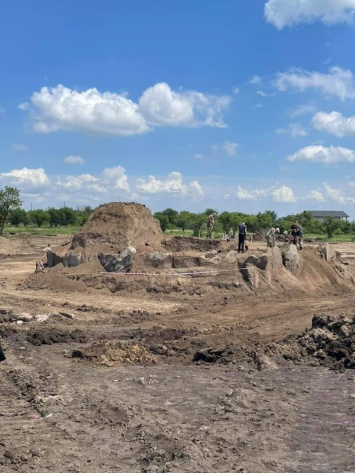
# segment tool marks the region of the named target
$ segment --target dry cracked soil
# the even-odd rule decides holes
[[[93,261],[75,268],[46,268],[43,273],[34,274],[35,264],[49,241],[56,250],[66,246],[69,237],[37,237],[1,239],[0,306],[0,337],[8,359],[0,365],[0,472],[107,473],[119,472],[142,473],[184,472],[295,473],[353,473],[355,469],[355,374],[342,362],[346,359],[351,367],[354,344],[352,336],[355,293],[350,283],[345,284],[315,254],[315,244],[307,244],[303,251],[301,267],[291,285],[283,272],[275,283],[268,281],[257,290],[252,290],[240,276],[236,262],[226,270],[209,274],[205,267],[189,275],[189,268],[180,268],[178,277],[149,268],[151,275],[103,274]],[[350,273],[354,273],[355,243],[334,246]],[[315,316],[328,318],[334,330],[311,326]],[[249,253],[267,250],[264,242],[250,244]],[[311,349],[305,342],[311,338],[316,347]],[[190,259],[198,249],[183,254]],[[345,342],[339,347],[339,329]],[[230,241],[228,249],[234,249],[237,243]],[[332,351],[323,352],[332,341]],[[333,324],[342,316],[341,323]]]

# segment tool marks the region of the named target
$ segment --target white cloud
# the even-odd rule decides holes
[[[306,104],[304,105],[300,105],[289,109],[288,113],[291,118],[296,118],[303,115],[313,113],[316,111],[316,107],[314,105],[310,104]]]
[[[255,200],[258,198],[267,194],[267,191],[263,190],[255,189],[248,190],[239,186],[238,187],[236,193],[237,198],[241,200]]]
[[[138,105],[121,95],[108,92],[101,93],[95,88],[80,92],[59,85],[54,88],[43,87],[39,92],[35,92],[31,98],[33,125],[34,132],[47,133],[61,130],[103,133],[118,135],[131,135],[140,134],[148,131],[149,127],[139,111]]]
[[[349,204],[353,204],[355,201],[355,199],[350,197],[346,197],[343,192],[342,189],[335,189],[331,187],[326,183],[324,183],[324,186],[325,192],[328,198],[338,204],[342,205]]]
[[[343,162],[347,163],[351,163],[355,162],[355,151],[347,148],[330,146],[331,147],[325,147],[322,145],[311,145],[313,146],[308,146],[301,149],[292,155],[288,157],[288,161],[297,161],[302,160],[314,162],[318,162],[326,164],[335,164]]]
[[[239,143],[226,141],[222,146],[222,148],[225,152],[228,157],[232,157],[236,156],[237,152],[238,144]]]
[[[269,97],[271,97],[275,95],[274,93],[269,93],[262,90],[257,90],[256,94],[264,98]]]
[[[312,117],[312,123],[315,128],[319,130],[325,131],[336,136],[341,137],[349,135],[355,135],[355,116],[349,117],[345,117],[339,112],[333,111],[329,113],[323,112],[319,112]]]
[[[187,184],[184,184],[182,174],[179,172],[172,172],[167,176],[166,180],[162,180],[158,179],[154,176],[150,176],[146,179],[137,179],[136,183],[136,187],[138,191],[144,192],[150,194],[168,193],[179,194],[196,198],[202,198],[204,194],[202,189],[198,181],[194,180]]]
[[[292,188],[283,185],[279,187],[274,186],[270,188],[264,189],[254,189],[248,190],[239,186],[238,187],[236,193],[237,198],[241,200],[256,200],[260,198],[270,198],[272,202],[279,203],[292,203],[296,201]]]
[[[130,186],[128,181],[128,177],[125,170],[122,166],[118,166],[111,168],[105,168],[103,172],[103,178],[109,183],[116,189],[124,190],[125,191],[130,192]]]
[[[4,108],[0,106],[0,114],[4,114],[5,113],[5,109]]]
[[[26,145],[15,143],[13,145],[13,149],[20,152],[27,152],[29,149],[30,148]]]
[[[66,164],[84,164],[85,162],[83,158],[77,155],[70,155],[63,159]]]
[[[139,101],[140,110],[148,123],[157,126],[199,126],[206,125],[214,127],[224,127],[223,118],[222,113],[230,103],[230,98],[225,96],[210,96],[194,91],[179,93],[181,92],[175,92],[165,83],[159,83],[147,89],[142,95]]]
[[[240,93],[240,89],[238,87],[234,87],[233,89],[233,93],[234,95],[238,95]]]
[[[254,75],[248,82],[249,84],[254,85],[259,85],[263,83],[263,79],[259,76],[258,75]]]
[[[57,188],[63,188],[68,191],[92,191],[100,193],[104,193],[106,191],[106,187],[102,185],[99,179],[89,174],[84,174],[77,176],[65,176],[64,178],[58,177],[56,184]]]
[[[125,94],[119,94],[108,92],[101,93],[94,88],[79,92],[60,85],[53,88],[44,87],[38,92],[33,93],[30,104],[26,103],[20,104],[19,108],[23,110],[29,110],[30,125],[35,132],[42,133],[55,132],[61,130],[94,133],[101,133],[122,136],[136,135],[148,132],[155,126],[179,126],[194,127],[201,126],[224,127],[223,113],[230,103],[231,99],[225,96],[206,95],[196,91],[180,92],[174,92],[166,83],[159,83],[143,92],[138,104],[127,98]]]
[[[355,91],[354,78],[352,72],[338,67],[331,67],[328,73],[311,72],[301,69],[295,68],[283,73],[278,73],[278,76],[274,83],[275,87],[280,91],[295,90],[301,92],[303,92],[308,89],[317,89],[326,95],[338,97],[342,101],[355,98]]]
[[[281,134],[288,134],[292,136],[293,137],[301,137],[309,135],[307,131],[301,124],[297,123],[292,123],[287,127],[289,128],[280,128],[276,130],[276,133]]]
[[[272,201],[276,203],[292,203],[296,202],[296,200],[292,189],[291,188],[284,185],[281,186],[281,187],[273,189],[271,192]]]
[[[266,20],[277,28],[281,29],[287,26],[292,26],[299,23],[311,23],[317,21],[321,21],[326,24],[343,23],[352,23],[355,15],[355,0],[268,0],[264,8],[264,12]]]
[[[0,174],[0,181],[4,182],[5,185],[12,185],[16,187],[29,188],[33,188],[45,186],[49,185],[50,181],[43,168],[33,169],[29,169],[25,167],[18,170],[15,169],[7,173]]]
[[[313,190],[315,191],[311,191],[309,194],[305,196],[305,200],[313,200],[319,202],[325,202],[325,200],[324,196],[321,191]]]

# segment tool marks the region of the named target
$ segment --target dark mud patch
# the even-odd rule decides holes
[[[68,331],[56,328],[34,328],[30,329],[27,335],[27,341],[33,345],[37,346],[44,345],[51,345],[57,343],[70,343],[74,342],[85,343],[88,341],[87,335],[80,330],[76,329],[72,331],[68,332]]]
[[[355,368],[355,316],[324,314],[315,314],[312,320],[312,327],[299,335],[293,335],[285,339],[282,343],[269,346],[266,352],[275,356],[298,363],[309,364],[315,366],[322,366],[334,369],[338,369]]]

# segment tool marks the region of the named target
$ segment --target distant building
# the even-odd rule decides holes
[[[309,212],[312,216],[314,218],[318,220],[323,220],[326,218],[332,218],[342,220],[347,220],[350,216],[343,211],[319,211],[307,210],[304,212]]]

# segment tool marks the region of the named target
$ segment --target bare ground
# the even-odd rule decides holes
[[[330,370],[324,367],[281,359],[261,361],[268,347],[309,328],[315,313],[345,314],[354,315],[354,289],[340,280],[331,268],[315,257],[312,245],[304,250],[301,269],[293,286],[281,275],[277,284],[266,284],[253,292],[234,271],[187,279],[182,274],[175,278],[132,276],[99,274],[96,267],[47,269],[44,274],[33,275],[34,262],[49,239],[33,238],[12,244],[2,252],[0,280],[1,294],[0,334],[8,358],[0,367],[0,469],[1,473],[20,472],[124,472],[141,473],[186,472],[201,473],[210,472],[269,473],[288,472],[353,473],[355,469],[354,447],[355,443],[355,379],[353,370]],[[355,243],[336,247],[352,273]],[[266,251],[263,243],[254,243],[248,252]],[[58,238],[51,245],[59,248],[68,240]],[[176,248],[191,256],[198,249]],[[210,358],[197,358],[196,353],[207,354]]]

